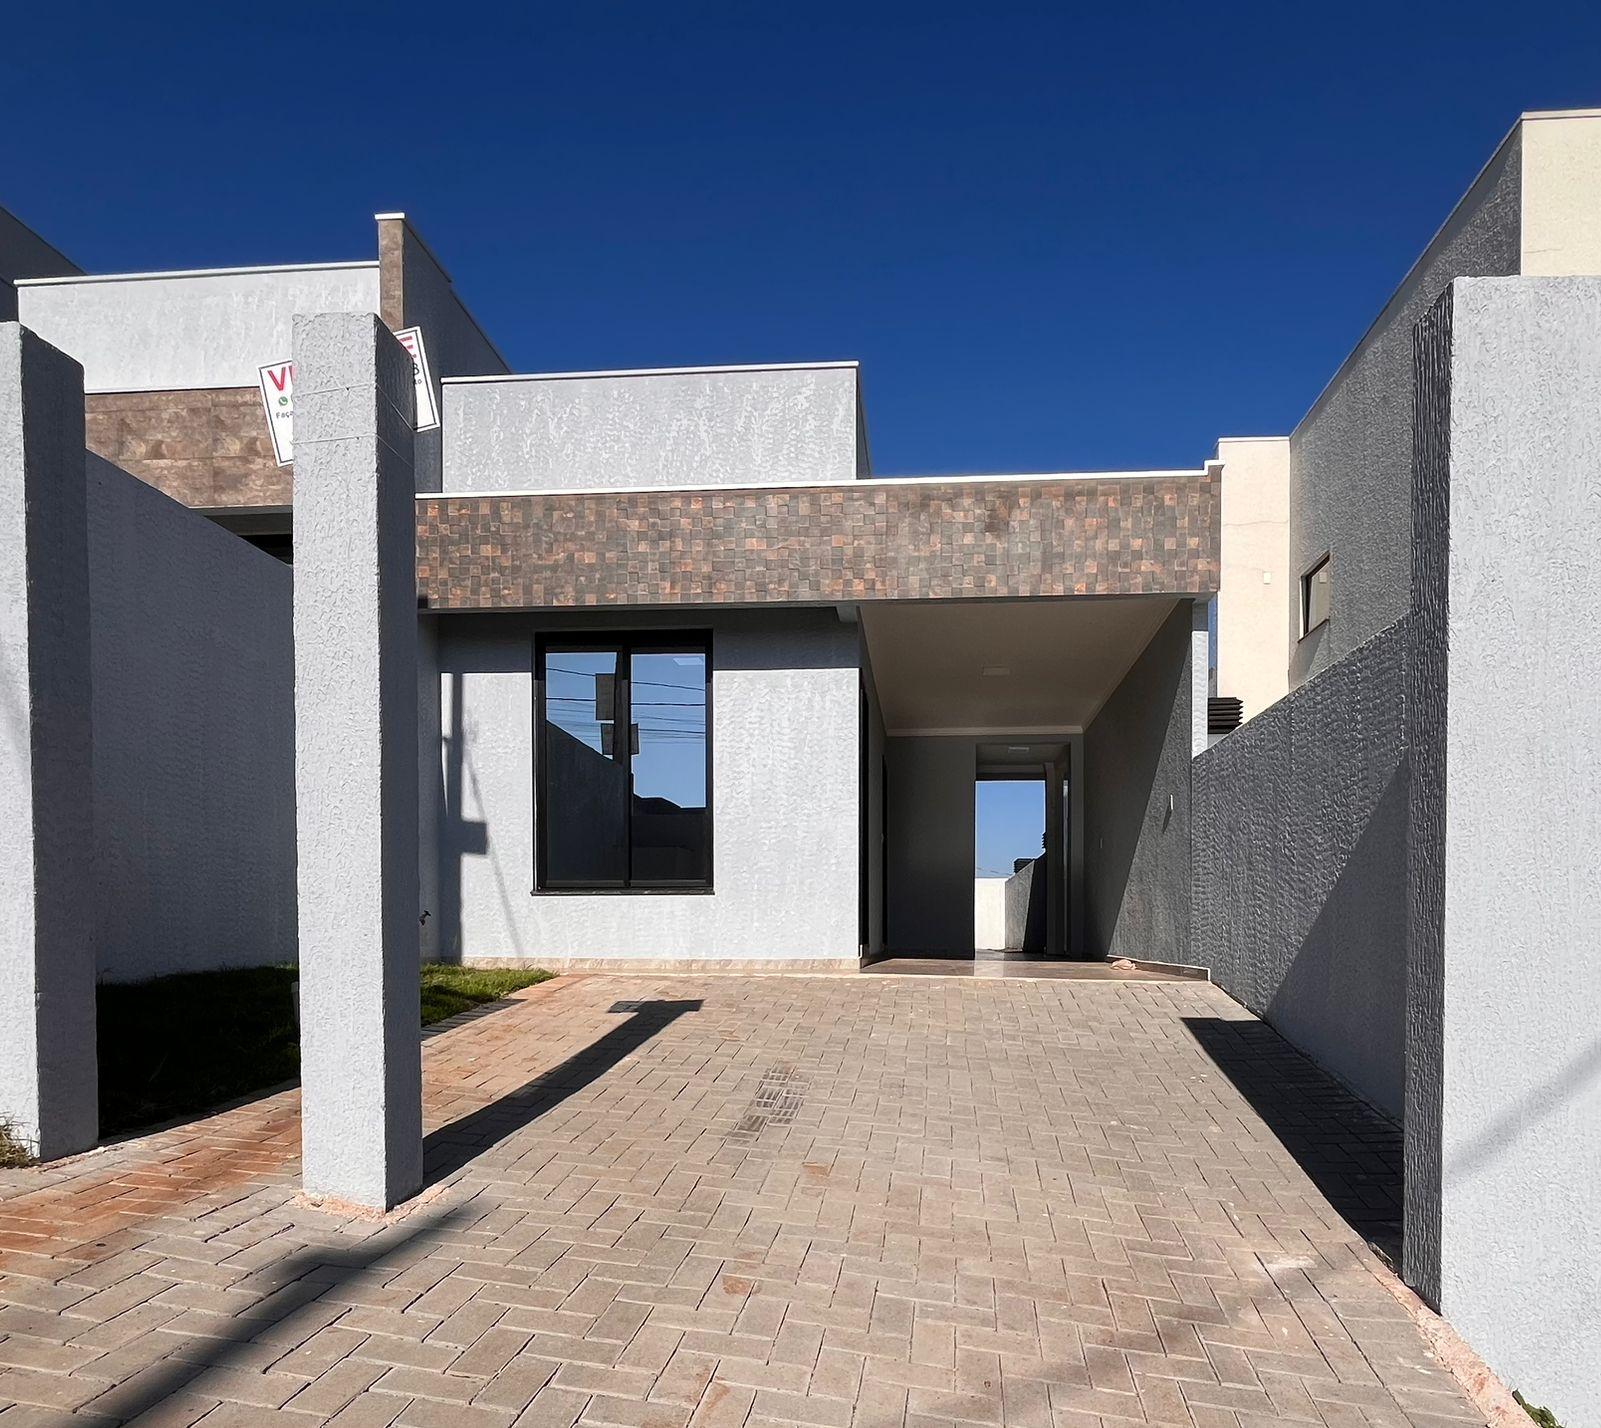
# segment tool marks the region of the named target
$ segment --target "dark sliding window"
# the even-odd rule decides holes
[[[700,889],[711,887],[709,637],[676,633],[600,640],[542,640],[536,648],[537,758],[536,787],[537,887],[550,891]]]

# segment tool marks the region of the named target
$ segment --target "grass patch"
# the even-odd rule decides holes
[[[168,976],[137,984],[101,984],[97,990],[97,1012],[101,1135],[106,1136],[204,1110],[299,1075],[299,1043],[292,989],[299,973],[292,967],[259,967]]]
[[[554,974],[542,969],[489,969],[437,963],[424,965],[421,972],[421,1022],[425,1026],[550,979]]]
[[[199,1112],[299,1076],[299,1035],[294,1013],[293,986],[299,975],[295,967],[259,967],[169,976],[138,984],[102,984],[97,990],[97,1005],[101,1135],[109,1136]],[[430,963],[421,972],[421,1022],[424,1026],[548,979],[553,974],[539,969],[478,969]],[[7,1140],[0,1135],[0,1165],[13,1163],[5,1159]]]
[[[0,1169],[9,1169],[26,1167],[34,1163],[33,1158],[27,1146],[16,1137],[12,1124],[7,1121],[0,1121]]]
[[[1520,1405],[1539,1428],[1563,1428],[1553,1414],[1546,1408],[1533,1406],[1525,1400],[1520,1392],[1514,1391],[1513,1396],[1516,1402]]]

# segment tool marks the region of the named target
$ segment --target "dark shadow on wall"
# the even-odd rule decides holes
[[[682,1016],[701,1010],[702,999],[675,1000],[657,1000],[615,1003],[611,1011],[629,1013],[628,1019],[593,1043],[508,1094],[427,1135],[424,1142],[424,1186],[438,1183],[495,1145],[590,1085]]]
[[[1193,962],[1209,967],[1220,987],[1390,1116],[1401,1117],[1406,1097],[1407,881],[1410,775],[1404,723],[1406,632],[1403,621],[1263,712],[1194,760]]]
[[[1389,1114],[1399,1118],[1404,1110],[1407,905],[1406,874],[1409,779],[1404,759],[1393,771],[1376,804],[1361,821],[1354,845],[1340,863],[1309,927],[1301,937],[1264,1012],[1268,1022]],[[1303,869],[1299,881],[1303,887],[1313,880]]]
[[[1126,956],[1177,962],[1189,962],[1190,841],[1189,828],[1191,738],[1190,709],[1190,607],[1180,600],[1089,726],[1084,735],[1084,887],[1087,951],[1091,958]]]
[[[1046,897],[1049,876],[1047,856],[1042,854],[1032,860],[1024,861],[1008,879],[1006,885],[1006,950],[1043,954],[1046,948],[1047,934],[1047,918]]]
[[[1215,1065],[1237,1089],[1336,1212],[1398,1270],[1401,1263],[1403,1202],[1403,1142],[1401,1128],[1338,1082],[1263,1022],[1186,1016],[1184,1024]]]
[[[467,857],[487,858],[495,883],[497,899],[509,949],[517,945],[512,879],[491,848],[487,822],[465,816],[468,797],[481,808],[484,802],[470,747],[472,738],[466,702],[466,682],[461,668],[449,672],[450,702],[442,735],[444,775],[438,844],[439,870],[439,913],[438,944],[440,961],[460,963],[462,954],[463,867]],[[513,673],[530,669],[527,649],[512,649],[512,658],[496,664],[483,661],[486,672],[503,667]],[[532,868],[522,876],[525,883],[532,883]]]

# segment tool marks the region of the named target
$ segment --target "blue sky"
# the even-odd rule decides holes
[[[1303,413],[1522,109],[1601,105],[1601,5],[1348,4],[1338,5],[815,4],[811,6],[679,3],[484,7],[29,6],[8,17],[0,93],[8,144],[0,200],[93,271],[371,257],[373,211],[407,210],[515,368],[534,370],[860,358],[876,469],[882,474],[1198,465],[1220,436],[1286,432]],[[1036,836],[1021,812],[997,834],[1004,846]]]
[[[1518,21],[1503,5],[1165,6],[817,4],[790,8],[683,1],[670,5],[342,6],[334,18],[306,8],[28,6],[9,17],[0,91],[9,141],[0,199],[93,270],[369,256],[374,210],[410,211],[514,366],[531,369],[861,358],[876,466],[883,473],[1196,464],[1220,435],[1284,431],[1298,419],[1521,108],[1601,104],[1601,7],[1558,3]]]

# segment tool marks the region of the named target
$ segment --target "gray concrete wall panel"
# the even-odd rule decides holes
[[[98,970],[103,979],[125,981],[183,971],[292,962],[296,953],[292,573],[289,567],[92,454],[87,479],[93,662],[95,907]]]
[[[1358,647],[1408,613],[1410,581],[1413,328],[1455,276],[1515,273],[1520,266],[1521,128],[1496,155],[1291,437],[1290,589],[1286,612],[1291,687]],[[1325,552],[1332,554],[1333,614],[1328,624],[1299,639],[1299,578]]]
[[[105,392],[257,386],[259,366],[290,357],[293,319],[296,314],[377,312],[379,299],[377,263],[297,267],[288,269],[80,279],[18,287],[20,320],[83,364],[86,391]]]
[[[1193,739],[1192,614],[1190,601],[1180,601],[1086,730],[1083,751],[1086,939],[1090,955],[1184,962],[1189,960],[1191,877],[1190,852],[1190,764]]]
[[[82,373],[75,362],[17,324],[0,324],[0,707],[5,717],[0,749],[0,1114],[15,1138],[46,1159],[86,1149],[98,1138],[98,1108],[95,1036],[93,883],[90,626],[85,507]]]
[[[1601,991],[1601,905],[1594,894],[1601,857],[1600,637],[1593,613],[1601,603],[1601,570],[1593,552],[1601,485],[1601,280],[1581,278],[1459,279],[1419,338],[1418,570],[1415,617],[1423,628],[1418,679],[1430,702],[1416,711],[1413,987],[1408,1107],[1422,1122],[1409,1128],[1408,1232],[1423,1240],[1407,1271],[1426,1293],[1436,1272],[1440,1310],[1501,1376],[1569,1422],[1587,1421],[1601,1399]]]
[[[1194,760],[1194,962],[1209,967],[1219,985],[1370,1101],[1397,1118],[1402,1112],[1405,1073],[1407,776],[1404,684],[1407,643],[1403,620],[1232,733]]]
[[[850,366],[625,374],[445,384],[444,491],[453,492],[661,486],[804,484],[857,478],[857,368]]]

